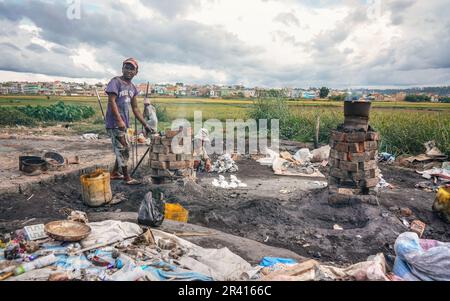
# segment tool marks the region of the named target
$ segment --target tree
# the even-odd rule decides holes
[[[326,98],[328,95],[330,90],[328,88],[324,87],[323,86],[320,90],[320,98]]]

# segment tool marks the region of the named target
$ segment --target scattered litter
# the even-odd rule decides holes
[[[264,241],[266,244],[269,240],[269,237],[268,235]]]
[[[404,217],[408,217],[412,215],[413,213],[411,209],[409,208],[403,207],[405,208],[400,208],[400,214]]]
[[[419,220],[414,220],[411,224],[410,228],[411,232],[415,232],[420,237],[422,237],[426,227],[426,224]]]
[[[263,267],[271,267],[277,264],[294,265],[298,263],[296,260],[290,258],[286,258],[268,257],[264,257],[260,263],[259,265]]]
[[[261,165],[272,166],[275,159],[278,158],[279,158],[279,154],[272,150],[268,148],[267,147],[264,153],[266,156],[266,158],[262,158],[257,160],[257,162],[261,164]]]
[[[33,199],[34,195],[33,193],[28,199],[27,197],[27,201],[31,200],[32,197]]]
[[[435,141],[428,141],[430,142],[426,142],[424,145],[426,149],[426,155],[435,159],[445,159],[448,157],[440,150],[439,150],[437,146]]]
[[[434,213],[435,212],[440,216],[448,223],[450,223],[450,187],[441,187],[438,192],[436,196],[436,198],[432,208],[433,208]]]
[[[394,247],[396,255],[395,263],[393,269],[395,275],[407,281],[450,281],[450,243],[446,243],[434,240],[426,240],[420,239],[416,232],[407,232],[400,235],[397,239]]]
[[[119,192],[114,195],[111,201],[110,203],[109,201],[109,205],[115,205],[120,203],[128,199],[125,193],[123,192]]]
[[[85,212],[79,211],[72,211],[68,217],[68,221],[69,220],[86,224],[89,222],[88,219],[87,215]]]
[[[270,268],[269,272],[265,271],[266,268],[262,269],[254,278],[259,278],[263,281],[321,281],[344,280],[367,281],[389,281],[389,279],[386,275],[386,264],[384,255],[381,253],[375,256],[369,257],[367,261],[355,264],[346,268],[340,268],[321,264],[314,260],[309,260],[293,265],[283,265],[279,264]]]
[[[403,223],[405,227],[410,228],[410,223],[404,218],[402,218],[402,223]]]
[[[212,172],[224,173],[228,172],[230,173],[237,172],[238,170],[238,166],[230,154],[225,154],[221,156],[220,156],[217,161],[213,163],[212,168]]]
[[[362,239],[362,236],[360,235],[356,235],[356,238],[361,239]]]
[[[82,139],[87,140],[97,140],[99,139],[99,135],[98,134],[90,133],[86,133],[88,134],[83,134],[81,137]]]
[[[378,189],[382,189],[386,188],[393,189],[394,187],[394,186],[390,184],[384,179],[382,174],[380,173],[378,177],[379,178],[379,182],[376,187]]]
[[[232,175],[230,177],[230,182],[227,182],[224,176],[220,175],[219,174],[219,179],[215,179],[212,181],[212,185],[216,187],[218,187],[226,189],[244,188],[247,187],[247,184],[243,183],[240,179],[239,181],[236,176]]]
[[[396,157],[392,154],[385,152],[381,153],[380,153],[378,158],[378,162],[384,162],[390,164],[394,163],[396,159]]]
[[[339,230],[340,231],[344,230],[340,225],[336,224],[333,226],[334,231],[335,230]]]
[[[280,190],[280,193],[283,194],[287,194],[291,193],[291,191],[284,189]]]
[[[28,226],[24,227],[25,234],[27,239],[32,241],[46,238],[48,237],[44,229],[44,224],[37,224],[39,225]]]
[[[319,162],[324,162],[328,161],[331,149],[331,145],[327,145],[320,148],[316,149],[311,152],[312,156],[313,156],[311,161],[312,163]]]
[[[313,154],[307,148],[303,148],[296,152],[295,156],[294,154],[294,159],[298,161],[302,164],[304,164],[310,162],[313,158]]]

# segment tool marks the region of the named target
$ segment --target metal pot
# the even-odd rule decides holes
[[[370,113],[371,106],[371,102],[365,101],[345,101],[344,104],[344,114],[347,118],[347,116],[356,117],[364,117],[368,118]]]
[[[22,171],[23,171],[23,161],[32,159],[34,160],[38,160],[42,159],[41,157],[37,156],[20,156],[19,159],[19,170]]]
[[[24,160],[22,163],[22,171],[28,174],[32,174],[35,175],[39,174],[43,171],[47,171],[47,162],[40,158],[38,159],[32,159]]]

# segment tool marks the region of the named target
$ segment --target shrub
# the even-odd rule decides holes
[[[14,126],[16,125],[31,126],[35,125],[35,120],[32,119],[22,112],[12,107],[0,107],[0,125],[5,126]]]

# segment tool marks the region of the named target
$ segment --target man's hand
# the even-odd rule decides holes
[[[126,130],[126,126],[123,120],[119,120],[117,123],[118,127],[119,130],[124,131]]]
[[[147,125],[144,126],[144,127],[147,133],[154,134],[155,134],[155,131]]]

